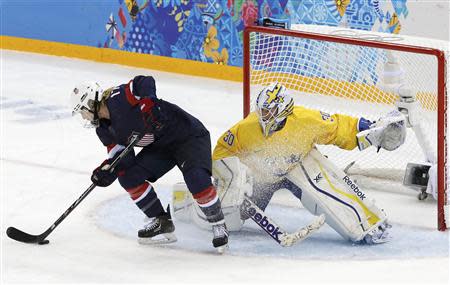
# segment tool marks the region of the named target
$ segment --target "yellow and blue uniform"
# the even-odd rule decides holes
[[[263,212],[278,189],[287,189],[300,200],[306,209],[315,215],[326,214],[326,222],[346,239],[357,242],[363,239],[368,243],[373,242],[372,235],[365,240],[367,233],[384,223],[386,219],[385,213],[373,204],[366,205],[357,195],[366,196],[351,179],[338,169],[334,169],[334,165],[323,157],[319,152],[314,152],[308,156],[315,145],[334,145],[342,149],[351,150],[357,147],[356,133],[370,128],[371,122],[363,118],[358,118],[340,114],[331,115],[317,110],[296,106],[291,114],[287,116],[283,126],[274,131],[268,136],[264,136],[256,113],[252,113],[246,118],[240,121],[224,133],[219,139],[213,153],[214,160],[235,156],[250,169],[254,179],[253,188],[250,198]],[[376,239],[384,240],[383,230],[378,230]],[[240,216],[242,220],[249,218],[249,214],[241,212]],[[313,179],[318,172],[323,179]],[[303,168],[296,167],[303,160]]]
[[[236,124],[228,130],[219,138],[213,153],[213,159],[216,160],[232,156],[236,156],[251,169],[256,181],[273,183],[278,181],[304,157],[305,157],[316,144],[335,145],[343,149],[351,150],[357,147],[356,134],[369,126],[370,122],[366,120],[340,114],[331,115],[317,110],[309,109],[299,106],[295,106],[292,114],[288,116],[284,126],[279,130],[266,137],[262,133],[257,114],[253,112],[247,117]]]

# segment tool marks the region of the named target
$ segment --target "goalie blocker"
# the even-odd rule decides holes
[[[388,241],[387,225],[387,217],[383,210],[379,209],[364,191],[349,177],[342,171],[336,167],[317,150],[313,149],[308,156],[304,158],[302,163],[287,174],[286,178],[301,189],[301,202],[308,211],[316,216],[325,215],[325,222],[329,225],[345,239],[354,242],[379,243]],[[246,166],[241,163],[235,156],[213,162],[213,171],[226,222],[230,231],[240,230],[244,222],[241,218],[240,207],[247,208],[255,206],[248,203],[247,196],[251,197],[253,193],[251,176]],[[192,201],[190,195],[182,184],[175,184],[173,195],[173,213],[176,218],[187,222],[192,221],[201,228],[206,228],[207,224],[205,219]],[[267,216],[264,223],[266,230],[275,240],[286,232],[274,235],[279,231],[275,223]],[[259,226],[265,215],[260,212],[257,217],[255,211],[255,221]],[[319,222],[311,233],[321,227]],[[267,229],[268,223],[272,224],[273,228]],[[316,220],[304,228],[305,229],[314,224]]]

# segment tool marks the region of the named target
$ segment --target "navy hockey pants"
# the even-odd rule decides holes
[[[189,191],[193,194],[199,193],[211,185],[211,171],[212,167],[211,152],[211,145],[209,133],[205,135],[189,137],[188,139],[180,143],[175,143],[168,146],[158,147],[151,145],[143,148],[119,175],[119,182],[123,188],[130,189],[142,184],[146,180],[152,182],[156,181],[175,166],[178,166],[182,173]]]

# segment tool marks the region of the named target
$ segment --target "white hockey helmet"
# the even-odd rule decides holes
[[[259,120],[264,136],[268,136],[278,129],[281,123],[293,112],[294,104],[293,98],[287,93],[285,86],[277,82],[275,82],[262,90],[257,97],[256,102],[256,113],[258,114]]]
[[[99,84],[95,82],[91,83],[83,83],[77,84],[71,93],[70,98],[70,102],[73,116],[79,113],[83,113],[83,112],[92,114],[92,120],[89,120],[91,124],[95,126],[98,122],[98,113],[99,103],[101,100],[103,91]]]

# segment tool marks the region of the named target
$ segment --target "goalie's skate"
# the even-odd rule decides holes
[[[172,243],[178,241],[174,233],[175,227],[172,221],[171,216],[169,212],[161,216],[153,218],[145,225],[144,229],[138,231],[138,242],[142,244],[161,244]]]
[[[221,223],[222,224],[217,224],[212,226],[213,236],[213,246],[217,249],[219,253],[224,253],[228,248],[228,239],[229,233],[225,224]]]
[[[363,238],[362,242],[366,244],[378,244],[385,243],[391,240],[391,237],[389,233],[389,230],[392,226],[388,223],[386,221],[377,226],[372,230]]]

